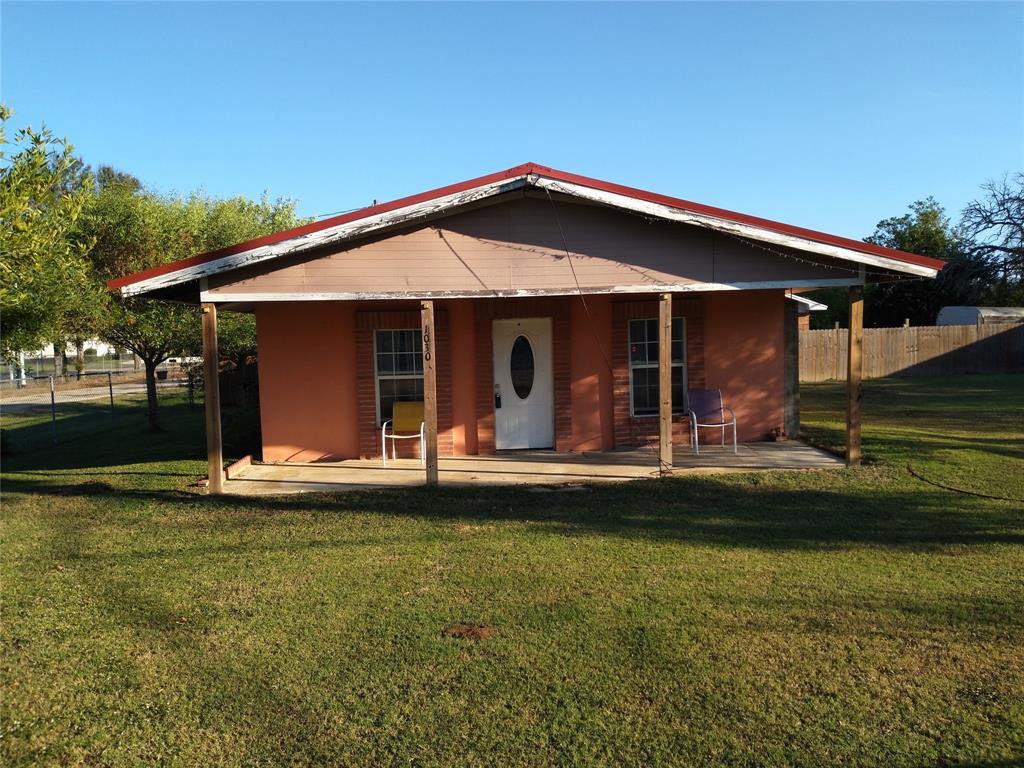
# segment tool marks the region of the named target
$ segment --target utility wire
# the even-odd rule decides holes
[[[317,220],[345,214],[365,209],[372,206],[361,206],[355,208],[317,215],[311,217]]]

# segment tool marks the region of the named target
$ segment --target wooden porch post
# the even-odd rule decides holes
[[[436,368],[436,349],[434,325],[434,311],[433,300],[421,301],[422,344],[423,350],[425,444],[426,485],[438,485],[438,440],[437,417]]]
[[[671,469],[673,463],[672,444],[672,296],[669,292],[660,295],[659,310],[659,455],[660,470],[662,474]]]
[[[860,409],[862,394],[862,354],[863,332],[863,303],[864,289],[862,285],[849,286],[849,316],[847,378],[847,442],[846,458],[848,466],[861,463],[861,414]]]
[[[220,409],[219,376],[219,357],[217,333],[217,314],[216,305],[212,303],[202,303],[202,333],[204,368],[204,391],[206,432],[208,461],[208,488],[210,493],[222,494],[224,481]]]

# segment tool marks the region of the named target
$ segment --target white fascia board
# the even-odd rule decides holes
[[[730,220],[641,200],[628,196],[538,176],[531,176],[531,184],[549,190],[654,217],[703,227],[746,238],[853,262],[862,265],[874,266],[893,271],[925,277],[933,277],[939,273],[936,269],[849,249]]]
[[[329,292],[258,293],[203,291],[200,296],[200,302],[229,303],[256,302],[391,300],[506,298],[548,296],[572,296],[581,294],[575,287],[549,289],[521,289],[465,291]],[[723,283],[693,282],[674,284],[653,284],[627,285],[587,288],[582,291],[582,295],[607,294],[676,293],[724,291],[837,287],[862,284],[859,279],[852,276],[848,278],[799,280],[795,281],[767,281]]]
[[[500,181],[356,220],[268,245],[255,248],[123,286],[120,290],[121,296],[132,296],[210,276],[222,272],[280,257],[297,254],[322,246],[366,235],[392,226],[414,222],[441,211],[512,191],[526,186],[526,175]]]
[[[806,306],[809,311],[821,311],[829,309],[827,305],[799,295],[791,295],[786,298],[788,298]]]
[[[525,187],[532,186],[653,217],[699,226],[750,239],[805,251],[856,263],[862,266],[860,282],[864,280],[864,265],[871,265],[898,272],[931,278],[938,273],[935,269],[860,252],[721,218],[706,215],[571,183],[551,179],[532,173],[510,179],[506,179],[379,214],[362,218],[276,243],[255,248],[123,286],[120,290],[122,296],[132,296],[210,276],[222,272],[280,257],[298,254],[318,247],[341,242],[401,224],[413,223],[445,210]]]

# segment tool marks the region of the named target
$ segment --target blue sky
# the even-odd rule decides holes
[[[69,4],[4,2],[2,8],[1,99],[15,110],[15,125],[45,123],[69,138],[89,164],[112,164],[162,191],[202,188],[215,195],[294,196],[303,215],[323,214],[409,194],[529,161],[839,234],[863,238],[882,217],[900,214],[911,201],[931,194],[956,214],[986,179],[1024,167],[1024,5],[1018,3],[802,4],[244,4]]]

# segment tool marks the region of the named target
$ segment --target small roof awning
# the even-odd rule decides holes
[[[828,305],[797,294],[790,294],[786,297],[800,304],[800,314],[804,314],[813,311],[823,311],[828,309]]]

